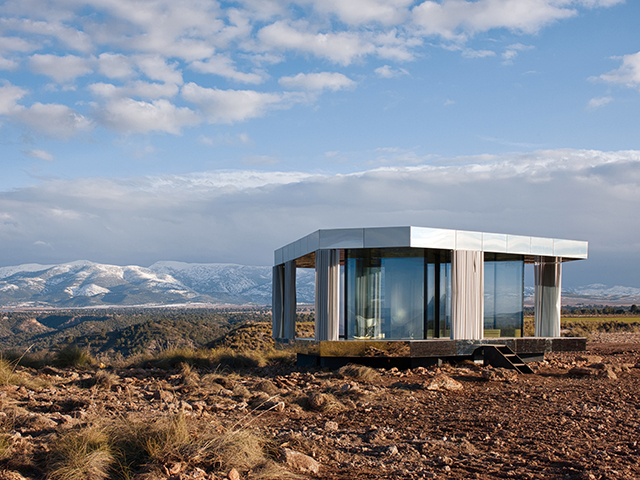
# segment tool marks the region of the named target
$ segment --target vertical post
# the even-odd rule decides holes
[[[315,320],[315,339],[318,341],[329,340],[333,341],[338,340],[339,334],[339,285],[340,281],[339,274],[339,250],[331,249],[322,249],[315,252],[316,271]]]
[[[561,333],[561,285],[562,269],[561,258],[554,257],[550,258],[538,257],[534,266],[535,280],[534,300],[535,304],[535,337],[559,337]]]
[[[284,310],[283,306],[284,302],[284,264],[273,266],[272,283],[272,336],[275,338],[285,338],[284,319]]]
[[[482,339],[483,335],[484,300],[484,265],[483,252],[479,251],[456,250],[452,252],[451,282],[452,293],[452,316],[451,339]]]
[[[284,303],[283,308],[284,338],[291,339],[295,339],[296,327],[296,309],[297,305],[296,292],[296,264],[295,260],[285,262],[284,267]]]

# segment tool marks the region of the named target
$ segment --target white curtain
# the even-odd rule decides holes
[[[540,259],[534,264],[535,282],[534,300],[535,304],[535,337],[561,337],[561,286],[562,266],[560,257],[552,259]]]
[[[483,251],[454,250],[452,254],[451,283],[451,296],[452,322],[451,339],[483,339],[484,295],[484,266]]]
[[[284,299],[284,264],[273,266],[272,281],[272,334],[274,338],[285,338],[284,321],[284,311],[283,307]]]
[[[339,334],[339,285],[340,281],[339,254],[339,250],[332,249],[330,250],[319,250],[315,251],[316,273],[315,306],[315,313],[316,317],[315,326],[315,339],[318,341],[331,340],[338,340]]]
[[[296,309],[297,305],[296,294],[296,263],[295,260],[286,262],[284,263],[284,296],[283,294],[284,301],[283,310],[284,338],[291,339],[295,339],[296,317]]]

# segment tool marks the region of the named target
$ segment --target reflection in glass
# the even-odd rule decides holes
[[[485,253],[484,276],[484,337],[521,337],[523,326],[524,268],[524,260],[522,256],[515,257],[511,255],[507,256],[499,254]]]

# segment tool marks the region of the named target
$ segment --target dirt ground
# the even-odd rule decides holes
[[[207,383],[203,372],[171,372],[138,369],[113,372],[116,380],[105,388],[91,387],[93,372],[49,369],[36,373],[49,379],[49,386],[37,389],[8,385],[0,386],[1,416],[13,416],[10,455],[0,461],[0,479],[47,478],[47,452],[62,432],[78,428],[96,415],[104,417],[134,415],[153,417],[182,411],[197,422],[217,422],[260,430],[270,440],[273,457],[284,447],[308,455],[320,463],[320,473],[303,473],[306,478],[364,479],[375,478],[412,479],[432,478],[467,479],[519,478],[544,479],[640,479],[640,400],[640,335],[603,334],[588,343],[587,352],[548,355],[545,361],[533,364],[535,375],[521,375],[471,364],[428,369],[350,372],[312,371],[286,366],[255,369],[242,375],[235,373],[222,374],[214,383]],[[228,475],[213,468],[200,470],[203,479],[224,478]],[[195,478],[185,461],[185,471],[176,473],[171,479]],[[239,478],[252,478],[252,471],[243,471]],[[295,465],[284,465],[295,472]]]

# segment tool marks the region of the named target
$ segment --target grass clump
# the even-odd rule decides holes
[[[76,345],[67,345],[56,353],[54,359],[54,364],[59,367],[63,368],[68,367],[87,367],[92,365],[96,362],[91,355],[84,349]]]
[[[49,478],[56,480],[102,480],[108,478],[111,468],[115,461],[108,436],[105,430],[96,425],[90,425],[78,431],[71,431],[61,437],[51,455]]]
[[[338,374],[345,378],[348,377],[363,383],[375,383],[379,381],[381,377],[379,372],[369,367],[365,366],[352,364],[348,364],[338,370]]]

